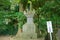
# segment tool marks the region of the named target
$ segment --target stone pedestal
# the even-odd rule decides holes
[[[23,30],[22,37],[25,38],[37,38],[36,29],[36,27],[34,23],[33,22],[34,11],[27,11],[29,12],[24,12],[24,13],[27,18],[27,24],[26,22],[23,26]]]

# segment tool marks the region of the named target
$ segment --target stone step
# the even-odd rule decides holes
[[[37,38],[37,34],[35,33],[27,34],[29,33],[22,33],[20,34],[21,38],[26,38],[24,39],[28,38],[26,39],[30,38],[35,39]]]

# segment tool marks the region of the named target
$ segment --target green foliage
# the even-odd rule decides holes
[[[18,12],[18,19],[19,23],[18,24],[21,29],[23,25],[24,24],[26,23],[26,17],[22,12]]]
[[[28,0],[23,0],[19,1],[23,4],[23,8],[25,11],[28,1]]]
[[[34,0],[36,1],[32,1],[33,7],[34,9],[38,9],[38,8],[43,6],[44,5],[46,0]]]
[[[16,35],[17,31],[18,31],[18,27],[22,28],[23,24],[26,23],[26,19],[25,15],[21,12],[14,12],[10,11],[12,12],[8,11],[9,12],[5,11],[0,11],[0,28],[1,32],[0,30],[0,35]],[[5,23],[8,22],[8,24]],[[4,19],[9,19],[7,20]],[[3,15],[3,16],[2,17],[2,15]],[[10,20],[10,21],[9,22],[9,20]],[[17,23],[18,23],[18,24],[17,25]]]
[[[42,6],[42,11],[46,14],[48,12],[59,15],[60,11],[59,12],[60,8],[60,4],[58,2],[54,1],[47,1],[43,7]]]
[[[0,30],[0,35],[16,35],[17,31],[18,31],[18,27],[17,22],[18,24],[17,15],[15,12],[12,12],[0,11],[0,28],[1,32]]]
[[[9,10],[10,4],[11,6],[10,0],[0,0],[0,11],[3,10]]]
[[[59,22],[60,18],[59,20],[60,16],[60,13],[59,15],[60,11],[60,3],[58,1],[54,0],[52,1],[46,1],[44,5],[42,7],[38,7],[40,8],[36,10],[35,18],[35,22],[38,28],[39,30],[40,28],[41,33],[40,34],[41,36],[45,36],[47,34],[47,31],[46,27],[47,29],[46,24],[47,21],[52,21],[53,27],[53,32],[54,30],[53,35],[53,40],[56,40],[56,34],[55,36],[56,32],[57,34],[58,28],[60,25],[60,20]],[[44,33],[45,35],[43,35]]]
[[[21,0],[11,0],[11,3],[14,4],[18,4]]]

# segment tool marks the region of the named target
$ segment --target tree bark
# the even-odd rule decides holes
[[[19,12],[23,12],[23,4],[21,3],[19,3]]]

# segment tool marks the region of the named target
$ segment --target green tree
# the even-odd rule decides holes
[[[55,35],[57,33],[58,30],[58,24],[60,24],[59,21],[60,19],[59,19],[60,18],[59,13],[60,13],[60,9],[59,8],[60,8],[60,3],[59,3],[59,0],[46,1],[45,4],[43,6],[39,7],[39,9],[37,10],[37,14],[36,14],[37,16],[34,17],[38,17],[36,19],[38,18],[39,20],[36,22],[37,23],[39,28],[40,28],[40,30],[42,32],[42,35],[44,33],[45,34],[45,32],[48,32],[46,31],[46,21],[49,21],[49,20],[52,21],[53,24],[53,30],[54,32],[53,32],[53,40],[57,40]],[[38,15],[39,15],[39,16]],[[40,25],[41,24],[41,25]]]
[[[11,4],[10,1],[11,0],[0,0],[0,10],[9,10],[10,4]]]
[[[19,11],[22,12],[25,10],[28,2],[28,0],[20,0],[19,5]]]
[[[0,28],[1,32],[0,30],[0,35],[16,35],[16,34],[18,30],[18,26],[17,22],[18,24],[17,16],[18,16],[15,12],[5,11],[0,11]]]

